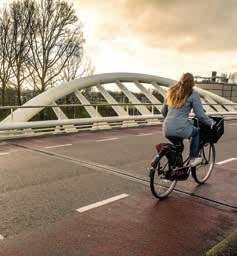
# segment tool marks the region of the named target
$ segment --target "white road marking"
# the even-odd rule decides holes
[[[4,238],[1,234],[0,236],[0,240],[3,240]]]
[[[237,160],[237,158],[231,158],[229,159],[228,159],[221,161],[215,164],[221,165],[232,161],[233,161]]]
[[[115,137],[117,138],[110,138],[98,140],[96,140],[96,142],[100,142],[107,141],[117,140],[119,138]]]
[[[112,197],[108,199],[86,206],[76,209],[79,213],[82,213],[86,211],[91,210],[91,209],[99,207],[110,203],[124,198],[128,196],[128,194],[120,194],[120,195]]]
[[[4,153],[0,153],[0,156],[8,155],[10,153],[8,152],[2,152]]]
[[[136,135],[137,136],[149,136],[154,134],[152,133],[144,133]]]
[[[68,146],[72,146],[72,144],[61,144],[63,145],[58,145],[43,147],[47,149],[53,148],[64,147]]]
[[[233,126],[237,125],[237,123],[229,123],[231,124],[226,124],[230,126],[235,125]]]

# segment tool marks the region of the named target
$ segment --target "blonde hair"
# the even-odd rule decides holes
[[[167,104],[169,107],[180,108],[186,103],[188,97],[192,94],[193,86],[195,85],[194,82],[194,78],[192,74],[190,73],[186,73],[184,74],[183,74],[179,82],[175,85],[169,88],[166,100],[167,100]]]

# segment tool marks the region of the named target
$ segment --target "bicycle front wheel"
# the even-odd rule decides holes
[[[169,171],[169,167],[168,160],[166,156],[167,155],[160,155],[158,160],[157,165],[155,169],[151,169],[150,174],[150,186],[152,194],[157,198],[162,199],[166,198],[173,190],[175,186],[177,181],[175,180],[173,180],[173,181],[166,178],[167,176],[167,172]]]
[[[202,162],[199,166],[192,168],[192,175],[195,181],[199,184],[203,184],[207,181],[211,174],[213,170],[215,162],[215,149],[214,144],[210,143],[207,143],[201,148],[199,156],[202,158]]]

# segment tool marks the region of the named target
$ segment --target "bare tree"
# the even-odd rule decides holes
[[[25,85],[29,85],[33,83],[34,90],[34,94],[43,92],[50,86],[54,86],[56,81],[63,80],[70,80],[93,73],[94,68],[89,60],[84,57],[84,39],[80,23],[72,6],[65,0],[14,0],[9,7],[0,18],[0,81],[2,89],[2,103],[5,104],[5,91],[8,85],[14,86],[17,92],[18,104],[21,104],[21,90]]]
[[[79,70],[78,69],[79,77],[83,77],[93,75],[95,71],[95,67],[94,66],[89,58],[85,57]],[[83,89],[84,94],[89,98],[91,96],[92,92],[92,87],[88,87],[88,88]]]
[[[64,68],[61,76],[62,80],[66,81],[70,81],[76,79],[94,74],[94,71],[95,69],[91,61],[88,57],[85,57],[81,58],[81,56],[73,55],[65,66],[65,68]]]
[[[80,68],[78,70],[78,74],[77,72],[78,77],[83,77],[93,75],[95,71],[95,66],[92,64],[91,59],[87,58],[89,57],[84,57],[84,59],[82,61]]]
[[[70,58],[68,62],[64,68],[62,73],[60,77],[60,80],[67,81],[67,82],[83,77],[91,75],[94,73],[94,67],[92,64],[92,63],[89,58],[82,56],[82,55],[79,50],[78,54],[77,52]],[[73,103],[73,100],[71,100],[71,95],[67,95],[65,99],[67,104],[72,103]],[[85,88],[84,92],[86,90]]]
[[[14,75],[14,79],[11,80],[11,84],[16,87],[17,91],[18,104],[21,105],[21,90],[23,84],[30,75],[29,69],[27,65],[28,56],[30,51],[29,45],[31,33],[31,23],[32,25],[35,10],[35,6],[34,1],[30,0],[26,0],[20,1],[19,0],[12,3],[10,7],[10,13],[12,21],[11,31],[10,45],[12,50],[13,56],[10,63],[12,71]]]
[[[70,48],[74,47],[75,49],[73,54],[72,55],[65,64],[61,74],[60,77],[62,80],[67,81],[73,80],[77,77],[78,69],[79,69],[81,65],[83,52],[83,48],[81,47],[80,42],[72,42],[69,47],[69,49],[63,54],[67,55],[71,52]]]
[[[11,27],[11,20],[9,15],[7,11],[5,10],[4,10],[1,18],[0,19],[0,72],[1,90],[2,94],[1,97],[1,102],[4,107],[5,103],[5,92],[9,81],[11,76],[11,65],[10,65],[12,58],[12,54],[9,40],[9,36]]]
[[[61,0],[41,0],[37,9],[39,10],[34,19],[31,30],[32,31],[32,35],[30,43],[31,55],[28,61],[34,71],[31,76],[35,84],[40,92],[45,91],[52,83],[56,81],[63,70],[68,64],[75,53],[78,52],[78,47],[82,50],[84,42],[83,34],[81,29],[81,25],[78,21],[75,11],[72,6],[67,1]]]

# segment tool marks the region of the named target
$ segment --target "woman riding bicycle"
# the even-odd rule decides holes
[[[199,128],[195,127],[189,119],[189,115],[192,109],[199,120],[203,123],[207,125],[212,127],[215,122],[206,115],[203,109],[200,98],[198,92],[193,89],[194,85],[194,80],[193,75],[189,73],[185,73],[177,84],[169,88],[166,99],[163,105],[161,112],[165,118],[163,126],[163,131],[165,136],[169,139],[169,137],[191,138],[190,149],[190,166],[195,166],[201,163],[202,159],[198,157],[200,140],[199,142]]]

